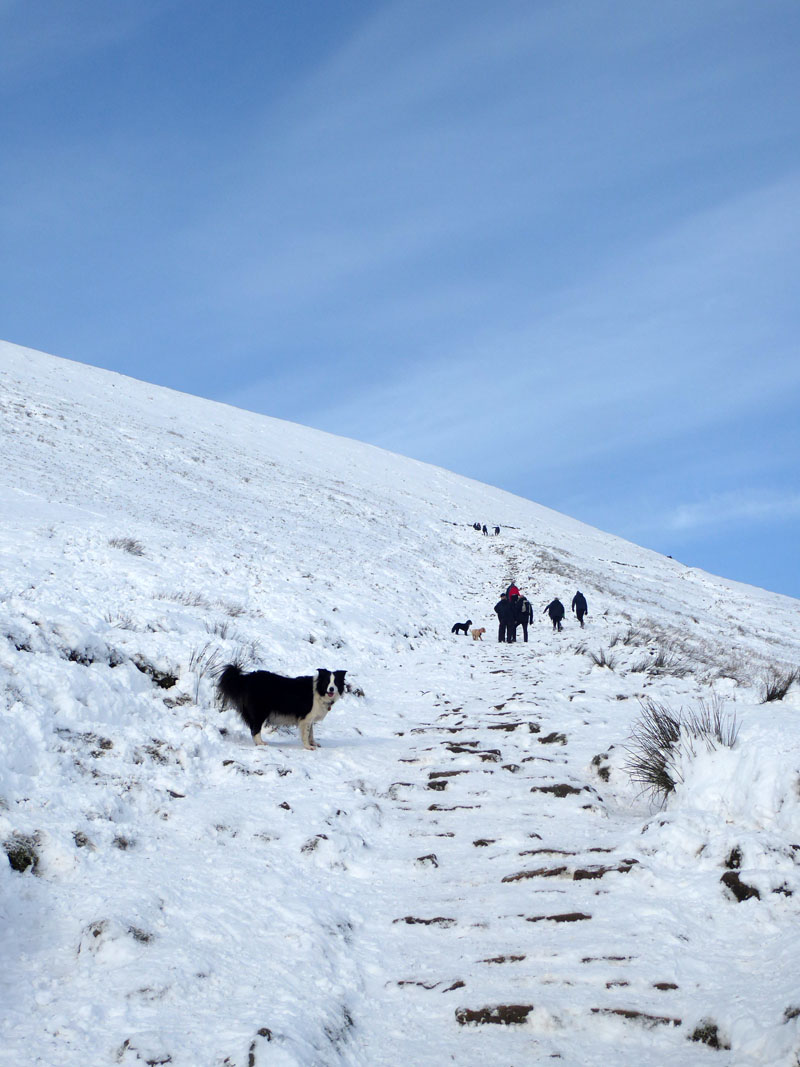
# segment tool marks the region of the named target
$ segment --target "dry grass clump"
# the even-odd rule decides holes
[[[668,674],[675,677],[683,677],[691,672],[691,667],[687,660],[669,646],[661,646],[656,655],[649,665],[648,672],[652,674]]]
[[[618,643],[627,647],[632,646],[643,646],[648,644],[651,640],[651,636],[641,629],[630,625],[625,632],[615,634],[611,639],[609,643],[610,647],[615,647]]]
[[[261,657],[261,647],[257,639],[236,644],[232,652],[227,652],[211,639],[192,651],[189,662],[189,669],[195,676],[195,690],[194,695],[195,703],[199,703],[201,684],[206,677],[214,683],[227,664],[233,664],[245,672],[251,670]]]
[[[144,556],[144,546],[137,540],[130,537],[114,537],[109,540],[108,544],[112,547],[119,549],[135,556]]]
[[[783,700],[792,684],[800,679],[800,670],[781,670],[775,667],[763,678],[761,687],[762,695],[761,703]]]
[[[208,599],[201,594],[184,591],[174,593],[170,593],[164,592],[156,593],[156,598],[192,607],[201,607],[209,610],[212,606]]]
[[[616,658],[601,647],[597,652],[589,651],[587,653],[588,657],[593,661],[595,665],[613,670],[616,664]]]
[[[734,748],[739,729],[735,716],[729,717],[723,714],[720,702],[715,698],[708,705],[701,701],[698,710],[674,710],[651,699],[641,701],[642,714],[634,725],[626,748],[628,755],[625,768],[633,781],[641,785],[643,790],[663,804],[682,779],[677,769],[678,757],[684,755],[695,757],[699,745],[710,751],[723,747]]]

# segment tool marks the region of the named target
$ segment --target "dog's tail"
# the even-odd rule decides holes
[[[217,682],[217,688],[223,708],[229,704],[240,710],[243,687],[242,681],[243,673],[237,664],[232,663],[225,666],[220,673]]]

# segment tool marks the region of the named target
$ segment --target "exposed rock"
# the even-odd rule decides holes
[[[524,1023],[530,1013],[534,1010],[534,1005],[501,1005],[489,1006],[477,1009],[458,1008],[455,1013],[456,1018],[460,1025],[470,1025],[497,1024],[501,1025],[518,1024]]]
[[[549,916],[544,915],[533,917],[526,917],[526,921],[531,923],[543,921],[566,922],[575,922],[589,920],[593,917],[588,914],[576,912],[567,913]]]
[[[39,866],[38,839],[35,835],[15,834],[3,843],[3,849],[13,870],[22,873],[30,869],[36,875]]]
[[[532,878],[543,877],[554,877],[562,875],[567,872],[567,868],[563,866],[555,868],[542,868],[531,870],[518,872],[514,874],[508,875],[502,878],[503,883],[515,882]]]
[[[606,874],[614,872],[619,873],[627,873],[639,862],[634,859],[627,859],[622,861],[617,866],[600,866],[589,868],[575,870],[573,874],[573,880],[598,879],[604,877]]]
[[[393,920],[394,923],[403,922],[410,925],[435,925],[447,928],[457,925],[457,920],[449,917],[441,917],[425,918],[410,916],[407,916]]]
[[[564,745],[568,742],[565,734],[557,732],[553,732],[544,737],[540,737],[537,739],[540,744],[551,744],[558,743]]]
[[[617,1008],[591,1008],[592,1013],[618,1016],[626,1020],[638,1022],[650,1029],[661,1025],[681,1026],[682,1019],[678,1018],[652,1015],[637,1010]]]
[[[695,1028],[689,1038],[691,1041],[705,1044],[711,1048],[719,1050],[730,1050],[731,1046],[725,1039],[720,1036],[719,1029],[716,1023],[708,1019],[703,1019]]]
[[[751,898],[760,899],[760,893],[758,889],[742,882],[737,872],[732,870],[722,875],[721,881],[726,887],[731,892],[738,902],[742,902]]]
[[[545,786],[537,786],[531,787],[531,792],[539,792],[552,794],[561,798],[572,795],[578,795],[585,790],[586,787],[580,788],[564,783],[560,784]]]

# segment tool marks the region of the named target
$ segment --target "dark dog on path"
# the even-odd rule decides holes
[[[456,634],[460,632],[466,636],[473,621],[469,619],[463,623],[455,623],[451,629],[451,633]]]
[[[217,686],[224,703],[232,705],[249,729],[256,745],[266,744],[261,734],[262,726],[295,725],[299,727],[303,747],[307,749],[318,748],[313,736],[313,725],[324,718],[343,692],[346,671],[319,669],[313,675],[289,678],[264,670],[244,673],[237,664],[229,664],[221,672]]]

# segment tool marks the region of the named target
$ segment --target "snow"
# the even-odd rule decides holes
[[[36,862],[22,872],[0,861],[0,1063],[231,1065],[500,1065],[555,1061],[568,1065],[796,1065],[799,1061],[800,696],[796,682],[781,702],[761,703],[766,676],[800,667],[799,602],[699,572],[491,487],[356,442],[195,398],[11,345],[0,343],[0,551],[0,843],[25,847]],[[296,731],[280,730],[258,749],[241,723],[215,703],[213,668],[235,657],[288,674],[345,668],[350,689],[315,731],[320,750],[303,751]],[[647,698],[676,711],[715,701],[740,724],[735,746],[679,752],[679,783],[663,805],[641,794],[625,770],[632,729]],[[528,644],[498,645],[493,605],[513,578],[535,606]],[[561,634],[541,611],[557,594],[567,606],[579,587],[590,602],[585,631],[569,612]],[[487,627],[482,643],[449,632],[454,621]],[[476,534],[474,521],[502,526],[499,537]],[[729,876],[755,892],[738,901]]]

